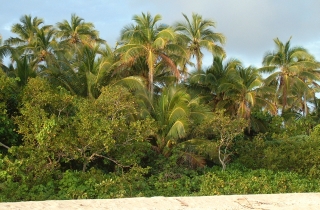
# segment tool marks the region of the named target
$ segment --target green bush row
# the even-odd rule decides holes
[[[249,168],[256,169],[263,168],[272,170],[291,171],[315,178],[320,178],[320,172],[320,127],[319,125],[315,127],[310,135],[299,135],[290,137],[285,134],[279,135],[270,140],[263,135],[258,135],[252,140],[241,141],[237,142],[236,149],[237,157],[236,161]]]
[[[211,195],[220,195],[243,194],[260,194],[283,193],[291,193],[314,192],[319,192],[320,188],[319,182],[315,179],[303,176],[293,172],[275,171],[264,169],[256,169],[258,170],[247,169],[240,165],[232,164],[234,165],[225,172],[219,171],[210,171],[201,177],[201,183],[199,192],[196,195],[206,196]]]
[[[164,171],[160,173],[151,175],[149,173],[149,168],[134,167],[126,173],[112,173],[106,174],[96,169],[92,169],[86,172],[78,171],[67,171],[61,174],[60,179],[48,178],[46,182],[35,185],[30,185],[22,180],[15,180],[9,177],[5,180],[5,175],[1,173],[0,198],[0,202],[9,201],[61,199],[104,199],[109,198],[165,196],[197,196],[220,195],[243,194],[291,193],[296,192],[320,192],[320,185],[318,181],[309,177],[305,177],[293,172],[277,172],[270,170],[263,169],[253,170],[237,164],[231,164],[229,168],[225,171],[221,171],[220,167],[207,168],[197,172],[190,170],[171,172]]]

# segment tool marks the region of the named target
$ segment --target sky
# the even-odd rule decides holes
[[[236,58],[242,61],[245,66],[253,65],[260,68],[264,54],[268,51],[274,51],[274,39],[278,37],[284,44],[291,37],[291,46],[301,46],[305,48],[320,61],[320,0],[285,0],[63,0],[9,0],[0,0],[0,35],[5,39],[15,35],[10,32],[11,26],[16,23],[19,23],[20,16],[27,15],[44,19],[45,24],[49,25],[53,25],[64,20],[70,20],[73,13],[81,17],[87,22],[92,22],[100,33],[100,37],[106,40],[110,46],[114,46],[120,35],[121,29],[127,25],[133,23],[132,19],[133,15],[150,12],[153,17],[159,13],[162,17],[161,23],[172,25],[177,22],[184,21],[182,13],[190,17],[192,13],[198,13],[205,19],[213,20],[216,24],[215,32],[224,34],[227,40],[225,45],[223,46],[227,54],[227,58]],[[204,55],[203,66],[210,66],[212,61],[212,56],[207,53]]]

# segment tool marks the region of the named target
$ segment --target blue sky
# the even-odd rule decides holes
[[[71,14],[74,13],[83,18],[88,22],[92,22],[100,33],[100,37],[106,40],[113,47],[120,34],[121,29],[126,25],[132,23],[132,15],[149,12],[153,15],[159,14],[163,17],[161,23],[172,24],[178,21],[183,21],[182,12],[188,16],[194,12],[200,14],[206,19],[210,19],[215,21],[217,26],[213,31],[222,33],[226,36],[227,42],[224,47],[227,53],[227,58],[238,58],[246,65],[253,65],[257,67],[261,65],[262,58],[266,51],[272,51],[274,47],[273,39],[277,37],[285,43],[292,36],[291,46],[302,46],[306,48],[320,61],[320,1],[316,0],[238,0],[119,0],[60,0],[56,1],[50,0],[0,0],[0,33],[4,39],[14,36],[10,31],[12,25],[19,22],[20,17],[26,14],[39,17],[44,19],[45,23],[53,25],[66,19],[70,20]],[[204,65],[210,65],[212,61],[212,57],[206,53],[204,60]]]

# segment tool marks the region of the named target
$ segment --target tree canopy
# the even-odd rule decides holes
[[[320,190],[318,179],[320,175],[319,136],[319,82],[320,78],[319,63],[304,47],[291,46],[291,37],[286,43],[274,38],[275,50],[267,51],[263,58],[262,67],[246,66],[237,58],[227,58],[228,52],[223,48],[227,37],[214,31],[215,22],[195,13],[190,17],[182,13],[182,19],[171,26],[163,23],[160,14],[141,13],[132,17],[133,23],[124,26],[114,47],[99,36],[99,32],[93,24],[74,14],[69,19],[50,25],[44,25],[44,19],[27,15],[21,17],[20,22],[12,25],[13,36],[6,39],[0,36],[0,201],[49,199],[112,198],[129,196],[178,195],[203,195],[239,192],[254,193],[260,191],[251,180],[261,178],[259,186],[271,185],[262,189],[267,193]],[[203,61],[204,49],[212,53],[212,63],[204,68]],[[244,183],[232,185],[230,180],[240,180]],[[208,189],[208,184],[221,187]]]

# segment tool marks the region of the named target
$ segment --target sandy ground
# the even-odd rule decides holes
[[[292,194],[272,194],[264,195],[260,194],[254,195],[241,195],[219,196],[189,197],[157,197],[147,198],[143,197],[139,198],[110,199],[82,200],[43,201],[33,202],[26,202],[0,203],[0,210],[59,210],[63,209],[72,210],[104,210],[115,209],[113,210],[123,209],[130,210],[135,209],[144,210],[151,209],[155,210],[159,209],[172,210],[182,210],[189,209],[232,210],[245,209],[266,210],[277,209],[286,210],[320,210],[320,193],[296,193]]]

